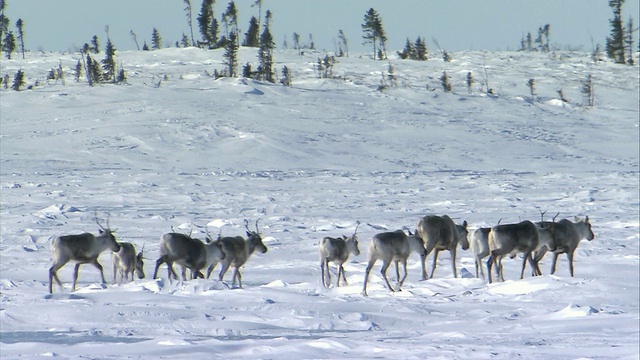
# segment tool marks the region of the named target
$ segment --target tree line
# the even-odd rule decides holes
[[[263,0],[255,0],[251,6],[258,8],[258,15],[251,17],[247,32],[240,34],[237,5],[231,0],[219,19],[214,15],[215,0],[202,0],[199,12],[194,21],[192,0],[183,0],[185,13],[190,35],[183,33],[181,40],[175,43],[175,47],[197,47],[210,50],[223,49],[224,69],[214,71],[214,77],[235,77],[239,75],[237,53],[240,46],[257,48],[258,66],[255,70],[250,62],[243,65],[242,76],[275,83],[273,52],[276,46],[270,28],[273,15],[268,9],[262,17]],[[77,62],[75,77],[77,81],[81,76],[82,69],[86,72],[87,80],[91,85],[102,82],[113,83],[126,83],[126,73],[123,68],[117,69],[115,60],[116,48],[108,35],[108,25],[105,29],[107,40],[105,59],[97,62],[90,54],[100,53],[98,36],[94,35],[90,43],[81,47],[82,59]],[[633,33],[639,29],[634,28],[632,16],[624,26],[622,19],[622,6],[625,0],[609,0],[609,5],[613,11],[613,17],[610,21],[611,35],[606,38],[606,55],[617,63],[633,65]],[[380,14],[374,8],[370,8],[365,14],[361,25],[363,45],[372,45],[372,60],[388,60],[387,51],[387,37]],[[15,33],[10,28],[10,22],[4,12],[7,5],[7,0],[0,0],[0,47],[8,60],[18,49],[25,57],[25,41],[24,22],[20,18],[15,24]],[[538,29],[538,36],[534,39],[530,32],[521,41],[520,51],[550,51],[550,25],[546,24]],[[426,40],[419,36],[415,41],[407,40],[403,50],[397,52],[399,58],[424,61],[429,59]],[[154,27],[151,34],[151,47],[144,41],[142,50],[157,50],[163,48],[163,40],[158,29]],[[348,40],[343,30],[339,30],[338,41],[336,41],[336,57],[348,56]],[[300,35],[293,32],[293,46],[302,56],[304,48],[315,49],[313,35],[309,34],[309,41],[305,46],[300,43]],[[318,59],[318,74],[327,75],[336,59],[328,56]],[[47,80],[59,80],[63,75],[61,69],[52,69]],[[282,69],[283,83],[291,84],[290,68]],[[131,29],[130,34],[138,49],[140,49],[137,35]],[[451,55],[442,49],[443,60],[452,61]],[[194,24],[201,38],[195,39]],[[387,79],[393,79],[391,64]],[[286,37],[283,46],[288,47]],[[448,77],[444,73],[443,80]]]

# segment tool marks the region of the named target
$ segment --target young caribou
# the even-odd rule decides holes
[[[343,265],[348,259],[350,254],[352,253],[356,256],[360,255],[360,251],[358,245],[358,240],[356,234],[360,222],[358,221],[353,235],[348,239],[346,235],[341,238],[324,237],[321,241],[319,247],[321,267],[322,279],[323,286],[326,288],[330,285],[331,281],[329,266],[329,262],[334,262],[338,269],[336,286],[339,286],[341,276],[345,285],[347,282],[344,270]],[[326,277],[325,274],[325,268],[326,270]]]
[[[475,258],[475,263],[476,277],[480,277],[481,273],[483,280],[485,276],[483,268],[482,259],[490,255],[488,240],[489,234],[492,228],[484,227],[480,227],[474,231],[471,235],[469,243]],[[496,266],[500,267],[501,263]]]
[[[106,284],[102,266],[98,262],[98,258],[101,253],[106,250],[110,250],[116,252],[120,250],[120,246],[117,242],[115,237],[109,228],[108,219],[106,229],[97,221],[97,215],[95,221],[100,227],[98,236],[89,233],[85,233],[76,235],[65,235],[57,237],[52,241],[51,248],[53,264],[49,270],[49,293],[53,293],[53,279],[55,279],[59,286],[63,289],[63,286],[57,275],[57,271],[70,261],[75,261],[74,276],[72,291],[76,289],[79,268],[81,264],[89,263],[95,266],[100,272],[103,284]]]
[[[228,269],[233,265],[235,268],[232,281],[232,287],[238,280],[238,286],[242,289],[242,276],[239,269],[244,265],[251,255],[257,250],[261,253],[267,253],[267,248],[263,243],[258,227],[258,220],[255,225],[256,231],[249,230],[247,220],[244,221],[247,236],[247,240],[240,236],[232,237],[222,237],[217,241],[220,245],[225,256],[221,261],[221,270],[219,274],[219,280],[222,281]],[[207,279],[219,261],[214,260],[209,266],[207,272]]]
[[[367,297],[367,284],[370,272],[378,259],[383,261],[381,273],[389,290],[393,292],[396,291],[401,291],[401,287],[407,276],[407,259],[412,251],[416,251],[422,257],[426,257],[426,251],[423,240],[415,234],[406,235],[403,230],[397,230],[393,232],[384,232],[375,235],[369,245],[368,250],[368,262],[366,270],[362,295]],[[386,275],[387,270],[392,261],[396,263],[397,286],[397,290],[393,289]],[[402,262],[404,270],[404,276],[400,280],[399,275],[399,262]]]
[[[503,271],[502,266],[497,264],[500,258],[506,255],[510,255],[514,256],[518,253],[524,253],[524,257],[520,279],[524,278],[524,271],[526,266],[526,262],[529,261],[532,267],[535,267],[531,254],[538,247],[539,237],[537,227],[530,221],[526,220],[519,223],[513,224],[498,225],[491,228],[488,238],[490,253],[487,263],[489,282],[492,283],[491,267],[496,264],[496,270],[500,279],[504,281]]]
[[[425,269],[426,256],[434,249],[434,258],[430,276],[432,279],[436,268],[438,255],[440,251],[447,250],[450,252],[454,277],[457,277],[456,262],[456,249],[459,242],[463,250],[469,249],[467,223],[465,220],[462,225],[458,225],[453,222],[449,216],[445,215],[443,217],[433,215],[424,217],[418,222],[417,235],[425,242],[427,255],[422,258],[423,267],[422,280],[428,279]]]
[[[581,240],[585,239],[591,242],[595,237],[588,216],[583,219],[576,218],[575,222],[565,219],[552,223],[553,242],[553,246],[549,248],[545,247],[537,250],[534,261],[537,264],[547,251],[551,251],[553,255],[551,270],[551,274],[555,274],[558,254],[566,253],[569,264],[570,277],[574,277],[574,270],[573,261],[574,253]]]
[[[532,276],[538,276],[542,275],[539,265],[540,261],[548,249],[555,249],[555,242],[553,233],[554,231],[555,217],[553,222],[545,221],[536,222],[535,224],[538,231],[539,238],[539,242],[533,254],[533,261]]]
[[[118,273],[120,276],[118,284],[122,284],[123,278],[129,281],[129,276],[133,282],[134,280],[134,271],[140,280],[141,279],[145,278],[143,256],[143,250],[136,255],[135,248],[133,244],[126,242],[120,242],[120,251],[112,253],[113,273],[113,283],[115,284]]]

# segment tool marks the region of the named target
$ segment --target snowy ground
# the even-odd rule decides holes
[[[221,53],[191,49],[167,49],[153,52],[120,52],[117,59],[127,69],[129,86],[103,85],[92,87],[71,79],[78,54],[29,54],[26,60],[2,60],[0,76],[23,69],[31,85],[39,78],[42,85],[30,91],[1,90],[0,273],[0,353],[3,359],[79,358],[186,359],[219,356],[243,359],[343,358],[542,359],[637,359],[639,355],[639,68],[591,62],[588,53],[461,52],[449,64],[437,59],[426,62],[393,60],[398,88],[376,91],[389,63],[372,61],[365,55],[338,59],[333,72],[339,79],[317,79],[312,67],[321,53],[276,52],[277,72],[286,64],[293,70],[293,88],[236,78],[215,80],[207,75],[223,68]],[[518,280],[520,259],[505,260],[507,282],[490,284],[476,277],[471,251],[458,251],[458,278],[453,278],[448,254],[441,254],[435,279],[420,281],[418,255],[410,257],[409,276],[401,293],[386,291],[376,265],[369,282],[369,298],[361,296],[368,241],[376,232],[414,227],[424,214],[446,214],[475,228],[525,219],[538,220],[544,211],[566,217],[590,215],[596,239],[580,243],[575,259],[576,277],[570,277],[565,256],[560,258],[556,275],[549,275],[550,257],[542,261],[543,276]],[[204,237],[204,225],[224,235],[243,235],[243,219],[258,220],[269,252],[252,256],[243,269],[244,289],[230,289],[218,280],[168,281],[163,267],[160,279],[151,279],[161,235],[174,227]],[[66,289],[48,295],[49,244],[54,235],[97,231],[93,212],[108,217],[119,241],[128,241],[145,250],[147,278],[126,284],[102,286],[96,268],[81,266],[78,291],[70,292],[73,265],[58,271]],[[320,238],[352,233],[358,219],[361,254],[345,264],[349,286],[322,289],[317,246]],[[581,81],[593,74],[596,104],[593,108],[582,106]],[[61,63],[66,72],[66,84],[45,82],[47,72]],[[442,93],[438,79],[446,69],[451,78],[453,94]],[[109,253],[100,256],[109,283],[113,277]],[[525,83],[530,77],[536,80],[538,98],[533,102]],[[241,49],[241,63],[257,61],[255,50]],[[470,70],[477,81],[469,95],[464,80]],[[485,68],[494,97],[482,94]],[[560,88],[571,103],[563,104],[556,93]]]

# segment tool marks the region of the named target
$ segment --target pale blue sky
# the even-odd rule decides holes
[[[334,42],[340,29],[344,30],[350,45],[350,51],[369,51],[369,46],[363,46],[361,25],[366,11],[372,7],[378,11],[388,36],[389,51],[401,50],[408,36],[412,41],[419,36],[427,39],[430,51],[437,50],[433,38],[446,50],[497,50],[518,49],[522,35],[531,32],[535,37],[538,27],[551,24],[551,45],[591,50],[591,35],[595,43],[603,45],[610,30],[608,20],[613,16],[607,0],[402,0],[395,1],[385,0],[365,1],[361,0],[263,0],[263,12],[268,9],[273,13],[272,32],[278,47],[282,47],[285,36],[291,47],[293,32],[299,33],[304,43],[312,33],[318,50],[335,51]],[[137,34],[140,46],[145,39],[149,44],[152,30],[157,28],[165,42],[173,44],[180,39],[183,33],[189,35],[183,0],[7,0],[6,15],[10,18],[12,30],[20,17],[25,23],[26,47],[31,50],[63,51],[76,50],[97,34],[103,47],[106,42],[105,25],[109,25],[111,39],[118,50],[136,49],[130,34],[131,29]],[[251,7],[255,0],[236,0],[241,31],[246,32],[251,15],[257,15],[257,7]],[[636,24],[640,23],[639,14],[639,0],[627,0],[623,8],[625,23],[631,15]],[[195,38],[200,39],[195,19],[200,10],[201,0],[192,0]],[[230,1],[216,0],[216,16],[218,20]]]

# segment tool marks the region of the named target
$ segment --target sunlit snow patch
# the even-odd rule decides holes
[[[260,287],[271,288],[281,288],[288,287],[289,285],[283,281],[281,280],[276,280]]]
[[[527,294],[547,289],[560,289],[564,284],[560,282],[560,278],[553,276],[542,276],[540,277],[526,278],[522,280],[508,280],[503,283],[491,284],[489,288],[489,293],[509,295],[520,295]]]
[[[215,219],[206,224],[208,225],[206,226],[221,228],[228,225],[233,225],[233,223],[231,221],[223,219]]]
[[[557,311],[554,315],[561,318],[568,318],[583,317],[598,313],[598,310],[589,306],[582,306],[573,304],[569,304],[569,305],[561,310]]]
[[[350,349],[346,346],[340,343],[326,339],[322,339],[324,340],[319,340],[313,341],[308,343],[308,345],[315,348],[326,349],[335,349],[346,350]]]
[[[34,215],[41,218],[56,219],[58,215],[63,215],[67,213],[80,212],[80,210],[72,206],[64,204],[56,204],[40,210],[34,213]]]
[[[167,340],[162,340],[158,342],[158,345],[171,346],[181,346],[190,345],[190,343],[184,340],[180,339],[171,339]]]

